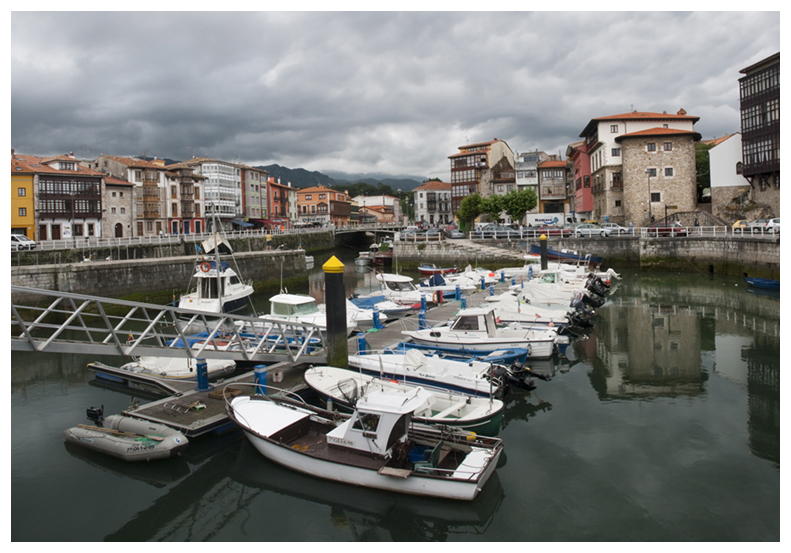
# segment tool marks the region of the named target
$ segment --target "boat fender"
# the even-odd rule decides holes
[[[200,268],[202,272],[208,272],[210,269],[210,265],[208,262],[204,262],[200,264]]]

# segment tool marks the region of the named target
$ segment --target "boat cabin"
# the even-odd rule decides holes
[[[380,274],[375,277],[379,280],[390,290],[399,292],[404,291],[418,291],[413,282],[412,278],[407,276],[392,274],[388,274],[382,275]]]
[[[290,294],[279,294],[270,298],[270,314],[279,317],[287,317],[313,315],[319,313],[318,307],[314,298],[306,295]]]
[[[218,278],[222,278],[222,289],[226,295],[233,285],[241,285],[243,284],[239,277],[227,262],[221,261],[219,274],[218,276],[217,265],[215,261],[201,263],[197,268],[195,275],[197,282],[197,286],[194,293],[201,299],[215,299],[219,298],[218,283]]]
[[[353,414],[349,419],[327,434],[327,442],[329,446],[356,450],[380,458],[385,458],[394,445],[407,439],[407,433],[411,419],[411,414],[426,401],[414,390],[407,395],[398,393],[374,391],[358,400]]]
[[[493,310],[491,308],[487,309],[483,308],[468,309],[460,310],[455,321],[453,322],[450,330],[456,332],[461,332],[465,333],[476,332],[484,333],[488,336],[494,336],[496,327],[496,323]]]

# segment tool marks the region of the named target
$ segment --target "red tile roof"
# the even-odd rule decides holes
[[[413,190],[432,190],[451,191],[452,187],[451,183],[447,183],[436,181],[431,181],[425,183],[417,187]]]
[[[79,160],[69,156],[52,156],[44,158],[30,155],[15,154],[12,158],[11,173],[19,173],[15,167],[24,167],[23,172],[28,172],[44,174],[60,174],[102,177],[105,174],[79,165]],[[75,170],[70,170],[60,169],[51,167],[45,163],[53,161],[67,161],[75,164]]]
[[[549,161],[546,161],[539,164],[537,168],[545,168],[558,167],[563,168],[567,167],[567,161],[557,160],[553,160]]]
[[[112,160],[127,166],[128,167],[154,168],[159,169],[164,169],[164,166],[156,164],[150,161],[120,156],[103,155],[102,157]]]
[[[653,128],[621,135],[615,138],[615,141],[620,143],[622,139],[629,138],[634,138],[654,136],[663,136],[686,135],[691,135],[695,141],[700,140],[701,136],[700,134],[694,131],[665,128]]]
[[[651,120],[661,120],[665,121],[674,120],[680,120],[696,122],[700,119],[700,117],[687,115],[685,110],[681,109],[678,113],[674,114],[649,112],[642,112],[634,111],[622,114],[599,117],[591,120],[580,135],[582,137],[592,133],[594,127],[601,121],[635,121],[640,120],[644,121]]]

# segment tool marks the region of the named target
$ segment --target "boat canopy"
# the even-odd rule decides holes
[[[270,298],[271,315],[284,316],[305,315],[318,313],[319,311],[316,301],[313,297],[305,295],[287,294],[278,294]]]
[[[350,300],[353,304],[362,309],[372,309],[379,303],[384,302],[389,300],[384,296],[372,296],[370,297],[361,297],[353,298]]]

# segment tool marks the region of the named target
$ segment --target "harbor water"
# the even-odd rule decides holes
[[[742,279],[697,273],[645,273],[613,267],[623,278],[598,315],[595,329],[573,341],[566,358],[536,363],[533,368],[553,377],[530,392],[515,390],[508,395],[502,431],[505,451],[495,475],[473,502],[427,499],[332,483],[290,471],[261,457],[238,431],[192,439],[181,457],[147,463],[128,463],[64,443],[63,429],[85,422],[86,407],[103,406],[105,414],[119,413],[131,404],[151,401],[151,396],[129,394],[96,382],[86,365],[98,359],[78,354],[11,353],[11,541],[487,541],[778,541],[780,537],[780,295],[747,289]],[[355,271],[352,251],[334,252],[346,265],[346,292],[371,290],[375,285],[370,273]],[[329,256],[318,256],[307,284],[291,293],[309,293],[323,303],[323,264]],[[255,297],[256,312],[266,312],[273,290]],[[121,365],[127,359],[103,358],[103,363]]]

